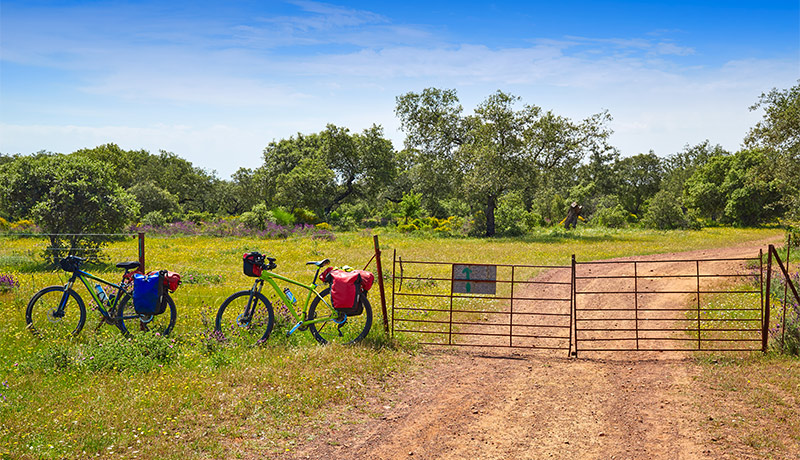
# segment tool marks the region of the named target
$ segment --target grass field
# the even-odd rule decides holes
[[[119,458],[230,458],[243,449],[263,451],[265,456],[289,450],[323,427],[330,417],[345,418],[354,410],[377,414],[381,409],[369,407],[362,395],[378,395],[391,389],[394,374],[412,372],[419,363],[414,343],[383,337],[377,287],[369,294],[376,314],[372,332],[363,347],[319,347],[307,332],[284,337],[289,323],[280,321],[267,345],[255,348],[223,347],[208,338],[211,318],[227,295],[249,287],[252,280],[242,275],[242,253],[256,249],[277,258],[277,272],[305,282],[314,274],[303,262],[328,257],[336,264],[361,268],[373,254],[372,232],[337,234],[334,241],[293,238],[282,240],[197,237],[147,237],[147,269],[168,268],[183,275],[184,283],[173,296],[178,306],[178,322],[171,338],[150,338],[137,342],[127,341],[107,326],[95,332],[96,316],[92,311],[79,338],[62,342],[40,342],[24,329],[24,309],[31,296],[44,286],[65,282],[64,272],[45,270],[37,258],[46,244],[45,240],[0,238],[0,274],[12,274],[21,286],[0,296],[0,458],[85,458],[97,455]],[[734,243],[780,236],[781,230],[712,228],[699,231],[658,232],[635,230],[618,231],[583,229],[571,233],[549,229],[522,239],[449,239],[386,233],[380,234],[384,269],[390,273],[393,250],[406,259],[439,260],[452,262],[566,265],[572,254],[585,261],[615,257],[728,246]],[[106,252],[112,264],[88,269],[116,282],[120,274],[112,262],[137,259],[135,239],[111,244]],[[78,288],[85,300],[90,296]]]

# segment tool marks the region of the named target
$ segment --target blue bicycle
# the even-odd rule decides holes
[[[76,256],[69,256],[60,260],[60,268],[72,274],[66,284],[46,287],[35,294],[28,304],[25,315],[27,328],[37,337],[44,339],[72,337],[80,333],[86,323],[86,306],[82,298],[74,289],[76,281],[80,280],[88,291],[101,317],[96,330],[105,325],[115,326],[125,335],[146,332],[155,332],[165,335],[169,334],[175,325],[177,314],[173,299],[165,291],[162,298],[166,305],[164,313],[160,315],[149,315],[137,313],[134,309],[132,299],[133,277],[140,267],[139,262],[121,262],[115,265],[125,271],[119,284],[112,283],[82,270],[81,265],[87,260]]]

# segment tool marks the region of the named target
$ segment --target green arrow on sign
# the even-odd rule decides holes
[[[469,267],[465,267],[462,271],[466,276],[466,280],[470,280],[470,276],[472,271]],[[471,292],[471,283],[467,282],[465,286],[467,294]]]

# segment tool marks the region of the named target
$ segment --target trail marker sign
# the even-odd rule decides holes
[[[452,276],[453,281],[452,288],[452,293],[495,295],[496,291],[497,265],[475,265],[453,264],[452,269],[453,269]]]

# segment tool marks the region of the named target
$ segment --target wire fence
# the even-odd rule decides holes
[[[119,233],[94,235],[108,240],[101,247],[98,257],[83,265],[86,271],[111,282],[119,282],[125,270],[115,267],[118,262],[137,261],[144,262],[146,271],[169,270],[181,274],[181,287],[172,295],[178,308],[179,320],[175,330],[185,332],[208,331],[219,306],[232,293],[251,288],[253,280],[242,273],[242,254],[255,250],[268,253],[270,248],[292,249],[293,241],[300,242],[304,249],[279,256],[277,273],[307,284],[313,282],[314,270],[303,263],[313,257],[324,258],[323,251],[315,250],[315,243],[308,239],[288,240],[183,236]],[[48,286],[65,284],[70,275],[54,264],[52,254],[60,249],[70,249],[78,256],[87,251],[81,248],[52,247],[49,234],[0,235],[0,277],[7,276],[17,284],[11,301],[7,295],[0,303],[13,303],[19,311],[11,315],[21,316],[29,299],[39,290]],[[377,271],[375,252],[365,245],[357,248],[341,248],[340,253],[356,253],[360,256],[333,261],[335,265],[349,264],[356,268],[363,268],[366,263],[372,271]],[[377,283],[369,296],[378,326],[381,315],[381,299]],[[280,299],[264,290],[274,305],[280,305]]]

